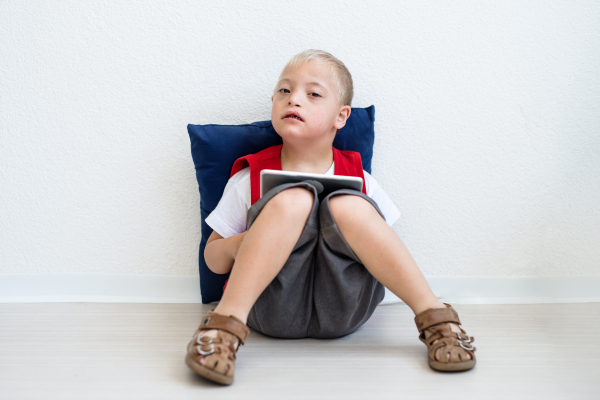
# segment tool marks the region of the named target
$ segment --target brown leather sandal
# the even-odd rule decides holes
[[[204,317],[201,324],[194,334],[187,348],[186,363],[194,372],[212,381],[225,385],[230,385],[234,382],[234,377],[236,353],[240,345],[244,344],[249,331],[248,327],[240,320],[233,316],[226,316],[221,314],[215,313],[213,309]],[[202,332],[211,329],[218,329],[217,336],[214,338],[207,336],[203,336]],[[204,356],[208,356],[205,364],[201,365],[199,361]],[[237,347],[234,345],[237,337],[238,343]]]
[[[428,358],[429,366],[434,369],[440,371],[462,371],[471,369],[475,366],[476,360],[474,352],[477,349],[470,344],[474,341],[474,337],[470,337],[460,326],[461,333],[453,332],[449,323],[453,323],[457,325],[461,324],[457,314],[451,305],[445,303],[446,309],[429,309],[416,315],[414,319],[420,334],[419,339],[428,346]],[[440,348],[439,361],[435,359],[435,353]],[[470,354],[471,358],[469,361],[466,357],[466,354]],[[431,334],[426,338],[425,331]],[[448,360],[448,353],[450,356]]]

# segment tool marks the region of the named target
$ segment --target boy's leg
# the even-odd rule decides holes
[[[221,300],[215,309],[216,313],[228,316],[233,315],[245,323],[258,298],[263,299],[265,289],[273,286],[272,281],[284,272],[288,272],[287,277],[282,277],[283,281],[292,280],[295,272],[295,281],[290,282],[292,286],[311,288],[310,284],[303,284],[302,280],[311,279],[310,262],[305,269],[302,257],[308,258],[313,252],[307,252],[311,246],[311,242],[315,242],[319,230],[314,221],[318,222],[318,200],[315,202],[316,190],[311,184],[301,183],[280,185],[267,193],[251,207],[248,213],[247,232],[239,248],[226,289]],[[218,331],[214,329],[203,332],[202,337],[217,337]],[[312,291],[308,297],[296,294],[296,298],[312,304]],[[200,358],[198,362],[203,365],[209,362],[210,354]],[[275,323],[285,322],[285,318],[280,318]],[[238,340],[234,339],[233,345],[238,347]],[[298,324],[302,325],[301,318],[296,318]],[[293,267],[284,269],[289,271],[281,271],[284,266]],[[310,312],[306,319],[310,319]]]
[[[339,230],[346,241],[363,264],[375,278],[407,304],[416,314],[431,308],[441,308],[445,307],[433,293],[422,273],[414,260],[401,240],[375,208],[367,201],[359,196],[353,195],[338,195],[330,199],[330,208]]]
[[[256,203],[260,208],[260,212],[254,220],[249,222],[249,228],[241,244],[230,275],[226,290],[215,311],[220,314],[227,315],[233,315],[246,323],[250,311],[261,294],[279,273],[301,237],[308,219],[315,206],[315,194],[303,187],[291,187],[281,191],[267,201],[264,205]]]
[[[341,234],[368,271],[381,283],[401,299],[417,314],[432,308],[445,308],[444,304],[436,298],[419,268],[402,241],[375,208],[369,202],[357,195],[339,195],[329,199],[329,206]],[[449,324],[454,332],[460,332],[460,328],[454,324]]]

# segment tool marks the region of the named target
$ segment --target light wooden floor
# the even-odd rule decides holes
[[[196,376],[184,363],[185,348],[204,313],[214,306],[195,304],[40,303],[36,304],[0,304],[0,399],[318,399],[590,399],[600,399],[600,303],[575,304],[497,305],[455,305],[468,332],[476,337],[478,364],[473,371],[458,373],[440,373],[430,370],[426,362],[426,348],[418,339],[411,312],[406,305],[381,305],[370,320],[354,334],[334,340],[285,340],[269,338],[253,331],[238,354],[236,381],[231,387],[218,386]]]

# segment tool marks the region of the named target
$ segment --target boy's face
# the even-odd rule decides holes
[[[289,67],[284,70],[276,87],[272,100],[273,104],[271,118],[274,129],[284,140],[307,140],[311,141],[321,139],[325,136],[331,135],[330,139],[333,141],[336,131],[344,126],[351,110],[350,106],[344,106],[340,105],[330,71],[330,67],[313,61],[309,61],[298,68]]]

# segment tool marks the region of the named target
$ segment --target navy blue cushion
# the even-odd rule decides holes
[[[281,144],[282,140],[273,128],[270,120],[238,125],[195,125],[191,124],[187,126],[191,144],[191,150],[200,192],[201,230],[202,237],[199,250],[199,269],[202,300],[204,304],[220,300],[225,282],[230,274],[215,274],[207,267],[204,257],[204,251],[207,239],[213,231],[205,222],[206,217],[216,208],[228,181],[233,163],[240,157],[258,152],[268,147]],[[344,128],[339,131],[333,143],[334,147],[341,150],[350,150],[360,152],[363,164],[363,169],[370,173],[374,139],[374,125],[375,107],[371,106],[366,108],[353,108]]]

